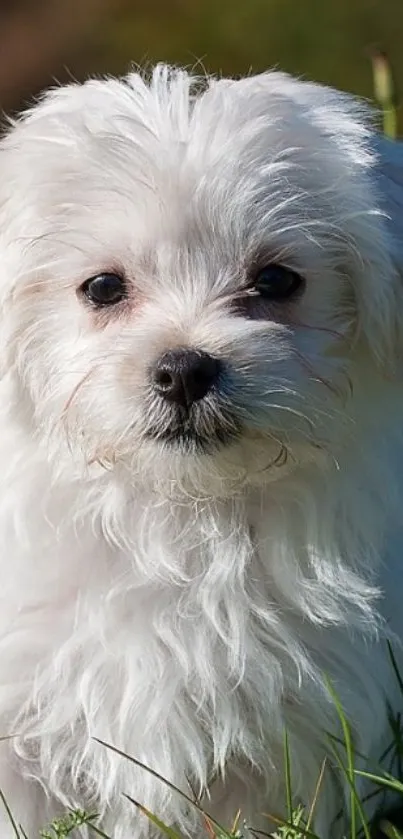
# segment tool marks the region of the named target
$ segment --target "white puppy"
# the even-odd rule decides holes
[[[324,757],[328,758],[314,826],[325,837],[343,831],[343,820],[332,823],[348,796],[335,764],[328,732],[340,733],[325,675],[331,679],[350,720],[357,750],[373,766],[391,739],[387,704],[398,710],[401,697],[385,640],[390,631],[402,636],[403,389],[400,377],[403,330],[403,288],[399,262],[403,229],[398,207],[403,187],[393,182],[401,149],[381,147],[362,107],[340,93],[275,72],[238,81],[198,81],[162,65],[147,83],[136,72],[123,81],[94,81],[53,91],[11,128],[0,147],[1,366],[0,431],[1,492],[0,735],[15,735],[0,747],[0,788],[31,839],[47,821],[75,804],[100,813],[104,830],[117,839],[148,836],[153,830],[121,794],[126,793],[193,837],[206,834],[200,814],[154,776],[95,741],[98,737],[148,765],[187,793],[191,785],[214,817],[229,824],[239,807],[248,825],[257,826],[262,812],[285,814],[283,731],[288,729],[295,800],[310,805]],[[0,815],[0,839],[13,835],[6,813]]]

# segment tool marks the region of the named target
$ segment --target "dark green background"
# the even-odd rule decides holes
[[[7,112],[25,106],[39,90],[57,81],[63,82],[72,77],[80,79],[92,74],[125,73],[132,62],[142,65],[162,60],[219,73],[235,75],[260,71],[274,66],[368,97],[373,96],[371,50],[380,49],[386,52],[394,68],[398,98],[403,100],[403,0],[0,0],[0,104]],[[403,126],[399,112],[400,130]]]
[[[265,69],[276,65],[288,71],[304,75],[368,97],[372,95],[372,73],[368,50],[376,46],[386,51],[394,67],[398,91],[403,85],[403,0],[304,0],[184,0],[170,0],[163,2],[132,0],[128,7],[111,17],[110,24],[96,30],[86,52],[77,57],[77,70],[80,76],[85,72],[124,71],[131,60],[138,62],[165,60],[193,65],[200,61],[206,69],[227,74],[237,74]]]

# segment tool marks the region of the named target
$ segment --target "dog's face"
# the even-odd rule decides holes
[[[21,403],[39,435],[57,458],[82,454],[86,463],[124,463],[134,475],[177,479],[190,469],[245,480],[271,480],[322,454],[340,434],[340,414],[350,386],[353,349],[363,340],[380,356],[390,340],[395,294],[383,228],[371,182],[372,156],[366,148],[368,135],[350,102],[336,93],[274,73],[242,81],[213,83],[194,97],[188,76],[158,69],[149,87],[135,74],[124,82],[96,82],[55,91],[3,139],[2,230],[4,358],[18,376]]]

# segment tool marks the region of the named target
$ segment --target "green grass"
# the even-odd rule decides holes
[[[403,833],[398,821],[403,822],[403,777],[399,774],[393,775],[385,769],[373,766],[373,771],[356,767],[356,757],[351,729],[332,683],[324,677],[336,710],[342,737],[328,733],[329,753],[333,755],[332,772],[337,768],[350,791],[350,816],[344,839],[403,839]],[[328,770],[326,759],[320,769],[312,801],[303,804],[295,801],[292,789],[292,763],[287,732],[284,731],[284,765],[285,785],[284,817],[274,814],[259,814],[267,817],[268,830],[254,829],[253,824],[245,825],[241,811],[235,812],[232,824],[223,826],[208,814],[197,800],[184,792],[165,779],[157,772],[126,753],[103,741],[97,740],[100,745],[139,767],[167,785],[174,794],[183,798],[198,811],[206,839],[243,839],[245,826],[255,839],[270,837],[274,839],[329,839],[329,837],[319,836],[312,830],[317,804],[320,799],[322,784]],[[72,809],[43,829],[38,837],[27,836],[22,826],[17,823],[0,789],[0,798],[7,812],[11,830],[16,839],[64,839],[77,837],[77,830],[85,824],[90,834],[106,839],[113,839],[113,835],[104,832],[96,814],[77,809]],[[382,795],[387,789],[393,791],[397,804],[395,816],[377,813],[373,821],[368,821],[365,815],[365,800],[360,798],[357,781],[364,777],[374,786],[370,796]],[[133,820],[137,811],[143,814],[161,834],[169,839],[186,839],[174,826],[165,824],[158,814],[152,812],[126,792],[123,797],[133,806]],[[394,717],[390,713],[391,740],[380,757],[379,762],[391,759],[399,764],[398,758],[403,755],[400,714]],[[403,682],[392,651],[389,647],[391,663],[403,697]],[[277,825],[274,832],[270,832],[269,823]]]
[[[346,833],[346,839],[358,839],[362,837],[383,836],[387,839],[403,839],[403,834],[392,816],[377,817],[373,822],[367,821],[364,810],[365,801],[361,800],[357,788],[357,779],[365,776],[374,786],[374,794],[381,793],[387,789],[392,790],[403,812],[403,781],[385,771],[366,771],[355,768],[354,753],[349,725],[332,688],[331,691],[335,701],[343,732],[344,740],[338,740],[339,748],[332,742],[335,763],[351,789],[351,815]],[[313,799],[307,806],[293,802],[292,787],[292,766],[287,737],[285,733],[285,783],[286,793],[284,805],[285,817],[281,818],[273,814],[267,814],[267,821],[278,825],[273,834],[252,828],[254,823],[247,825],[249,832],[257,839],[270,836],[276,839],[329,839],[317,835],[311,828],[326,771],[326,763],[322,765]],[[97,816],[81,810],[71,810],[61,819],[56,820],[41,832],[41,839],[65,839],[76,834],[77,827],[87,825],[90,832],[105,839],[114,839],[101,829],[97,822]],[[194,801],[170,783],[166,782],[179,796],[184,797],[198,810],[205,830],[206,839],[242,839],[244,825],[241,812],[234,814],[234,820],[231,826],[222,826],[205,812],[198,802]],[[124,797],[158,829],[168,839],[186,839],[175,827],[166,824],[157,814],[153,813],[127,793]],[[26,835],[16,823],[8,809],[10,820],[16,839],[26,839]],[[133,761],[132,757],[121,752],[123,759]],[[149,768],[143,765],[143,771],[148,772]]]
[[[390,63],[385,53],[379,50],[373,50],[372,55],[373,83],[375,99],[380,107],[383,119],[383,130],[385,135],[393,140],[397,138],[397,100],[394,77]]]

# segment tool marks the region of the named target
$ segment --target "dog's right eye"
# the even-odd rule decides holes
[[[127,297],[127,291],[124,279],[117,274],[111,273],[102,273],[85,281],[80,288],[81,293],[89,302],[98,307],[108,306],[116,304]]]
[[[267,301],[277,302],[285,300],[293,296],[303,285],[303,280],[301,276],[294,271],[277,264],[269,264],[260,270],[255,277],[252,288],[252,292]]]

